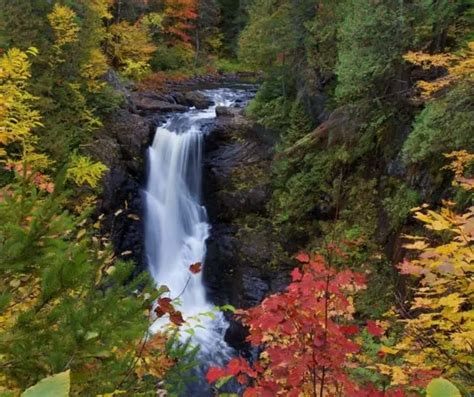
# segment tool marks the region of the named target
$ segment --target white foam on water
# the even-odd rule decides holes
[[[240,95],[234,90],[220,89],[206,91],[206,95],[216,104],[205,110],[192,109],[188,112],[174,115],[162,126],[158,128],[152,145],[149,149],[149,173],[146,191],[146,239],[145,244],[149,270],[157,286],[166,285],[170,290],[170,298],[179,297],[179,309],[193,330],[192,342],[200,346],[200,354],[209,362],[221,362],[231,355],[231,350],[224,340],[224,335],[228,325],[222,313],[218,312],[214,319],[207,316],[200,316],[199,327],[193,318],[201,313],[212,312],[214,307],[207,299],[201,273],[194,275],[188,270],[190,265],[200,261],[205,267],[206,243],[210,229],[205,208],[201,202],[203,134],[200,127],[205,123],[214,119],[216,106],[231,106]],[[151,332],[155,332],[165,325],[165,319],[159,319],[151,326]]]

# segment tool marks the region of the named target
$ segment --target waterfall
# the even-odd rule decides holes
[[[224,341],[227,323],[220,311],[214,318],[201,316],[198,328],[192,317],[213,310],[213,306],[207,299],[201,273],[194,275],[189,271],[189,266],[200,261],[205,267],[206,243],[210,230],[206,210],[201,203],[201,189],[203,137],[202,126],[215,119],[215,106],[230,106],[239,96],[235,90],[219,89],[206,91],[207,95],[214,101],[215,105],[205,110],[192,109],[185,113],[172,115],[164,125],[158,128],[152,145],[149,149],[149,173],[146,194],[146,250],[149,270],[157,286],[166,285],[170,290],[170,298],[179,297],[180,304],[178,308],[194,330],[193,343],[200,345],[200,354],[208,362],[220,362],[230,355],[230,349]],[[155,331],[163,326],[163,320],[157,320],[150,330]]]

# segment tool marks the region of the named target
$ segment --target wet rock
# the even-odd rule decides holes
[[[239,351],[247,350],[249,347],[248,342],[245,340],[249,333],[247,328],[243,326],[240,322],[237,321],[232,318],[228,319],[229,326],[225,334],[224,339],[229,345],[233,347]]]
[[[235,117],[236,114],[235,109],[230,108],[225,106],[219,106],[215,108],[216,113],[216,117]]]
[[[159,113],[182,112],[187,111],[189,107],[174,103],[165,101],[161,99],[157,99],[155,94],[134,93],[130,95],[130,99],[136,112],[141,115],[148,115],[152,113]]]
[[[230,303],[237,307],[246,308],[256,305],[276,288],[283,284],[273,283],[269,273],[272,263],[277,263],[276,256],[280,242],[268,219],[267,207],[271,194],[270,184],[271,164],[274,144],[263,138],[259,126],[249,121],[242,113],[241,109],[223,107],[217,109],[217,117],[213,130],[206,136],[206,143],[204,173],[204,198],[212,226],[211,235],[208,241],[208,251],[204,276],[212,299],[221,303]],[[242,345],[243,330],[233,325],[226,338],[238,348]]]
[[[266,204],[270,198],[270,189],[264,185],[238,191],[220,192],[218,200],[221,205],[220,212],[228,217],[235,217],[239,214],[246,213],[264,213]]]
[[[195,107],[197,109],[205,109],[213,105],[213,101],[209,100],[205,95],[198,91],[190,91],[182,93],[176,93],[173,95],[175,99],[178,104],[191,107]]]

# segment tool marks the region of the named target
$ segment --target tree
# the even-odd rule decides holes
[[[35,56],[38,52],[33,48],[29,49],[27,54],[13,47],[3,55],[0,59],[0,159],[8,157],[9,161],[19,161],[34,162],[38,169],[43,168],[49,164],[47,157],[37,152],[35,146],[38,140],[32,132],[35,127],[41,126],[41,118],[39,112],[32,107],[36,99],[33,95],[26,90],[31,75],[28,54]],[[14,144],[19,144],[19,149],[14,148]]]
[[[121,21],[109,27],[106,37],[106,44],[107,52],[113,65],[119,69],[127,77],[138,79],[144,77],[150,70],[148,65],[152,55],[156,49],[152,42],[147,28],[139,21],[133,24],[127,21]]]
[[[216,54],[222,46],[222,42],[223,36],[218,27],[221,17],[220,10],[216,1],[217,0],[197,0],[197,14],[195,36],[196,62],[204,55]]]
[[[405,29],[403,21],[404,11],[401,7],[401,2],[397,0],[381,1],[350,0],[347,5],[348,8],[345,12],[345,16],[339,31],[338,54],[338,62],[335,70],[338,80],[338,84],[336,88],[336,95],[341,102],[387,93],[385,82],[388,76],[396,75],[396,66],[400,64],[401,59],[405,46]]]
[[[195,28],[195,21],[198,17],[197,2],[196,0],[164,0],[164,9],[163,14],[164,20],[163,25],[165,34],[169,35],[170,39],[170,43],[181,43],[179,44],[190,46],[193,38],[191,33]]]
[[[417,236],[406,236],[411,242],[404,247],[418,253],[414,259],[406,259],[400,266],[401,273],[415,277],[417,281],[413,288],[413,299],[408,302],[401,302],[397,318],[404,325],[402,338],[389,353],[400,355],[403,359],[402,369],[409,378],[419,376],[420,371],[442,371],[443,375],[466,386],[471,393],[474,382],[472,371],[474,352],[472,343],[474,332],[474,322],[471,305],[474,300],[474,291],[472,287],[472,277],[474,270],[474,255],[472,251],[474,214],[472,207],[460,214],[455,212],[452,203],[445,203],[444,207],[437,211],[429,210],[427,205],[414,209],[415,218],[422,222],[432,238]],[[465,176],[465,171],[474,160],[474,155],[460,150],[447,156],[453,161],[449,167],[455,174],[454,185],[472,193],[474,189],[474,179]]]
[[[208,382],[214,382],[221,378],[220,385],[234,375],[238,382],[247,386],[244,393],[244,397],[259,396],[297,396],[301,395],[314,396],[375,396],[380,394],[371,386],[369,388],[361,387],[349,376],[349,369],[352,365],[351,356],[359,351],[360,347],[353,339],[359,332],[359,327],[353,323],[353,294],[365,286],[363,276],[348,270],[338,272],[328,267],[320,255],[311,259],[307,254],[299,254],[297,258],[303,265],[303,270],[294,269],[292,273],[292,281],[284,293],[273,295],[265,299],[258,307],[238,312],[244,324],[249,327],[249,335],[247,339],[252,345],[261,349],[257,360],[252,366],[241,358],[232,359],[226,368],[211,368],[207,375]],[[384,332],[375,322],[368,322],[368,332],[380,335]],[[330,255],[337,255],[338,249],[334,246],[329,248]],[[396,395],[389,391],[387,396]]]

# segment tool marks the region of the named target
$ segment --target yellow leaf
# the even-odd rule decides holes
[[[400,367],[393,367],[392,370],[392,380],[391,384],[394,385],[403,385],[408,383],[408,377]]]
[[[79,240],[85,235],[87,231],[85,230],[87,229],[81,229],[77,234],[76,239]]]
[[[396,354],[400,352],[396,349],[395,348],[383,345],[382,345],[380,349],[380,351],[385,353],[392,354]]]

